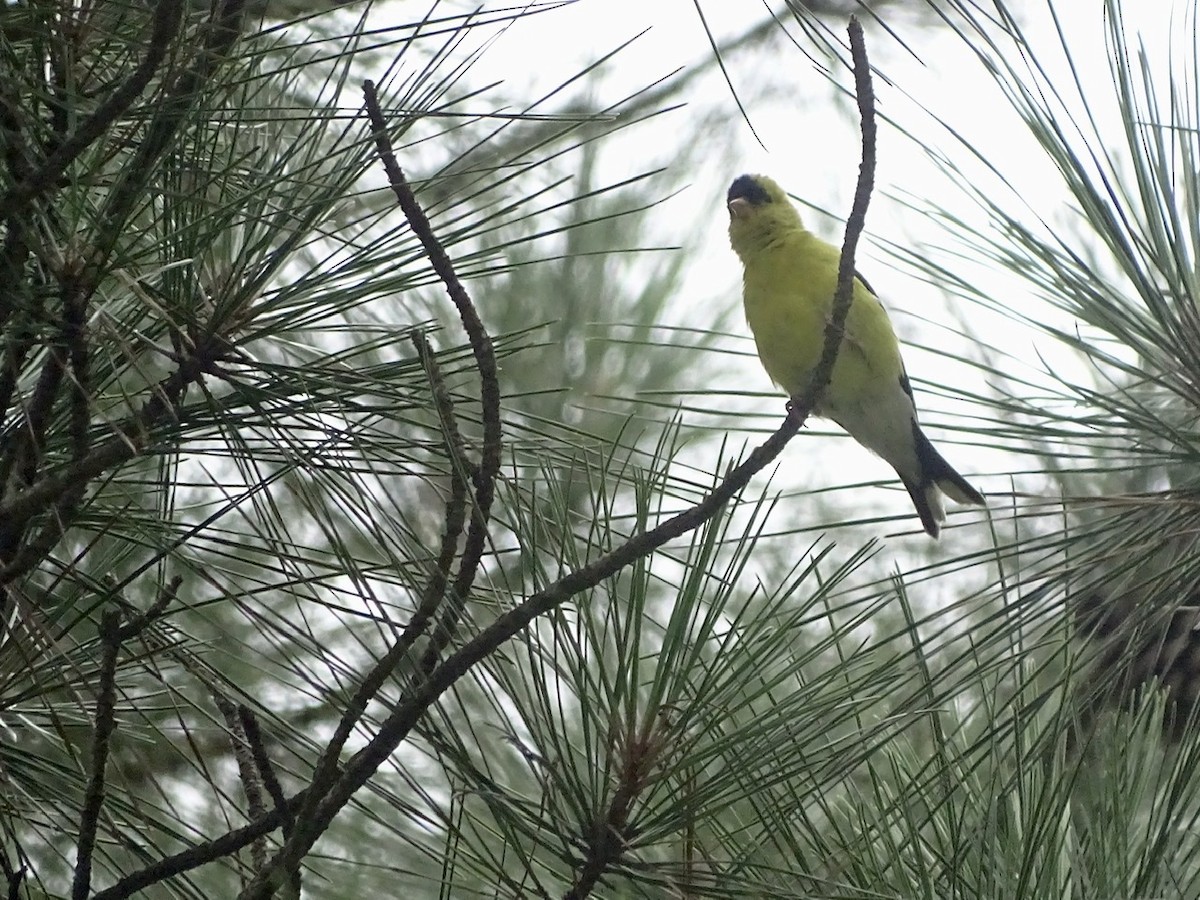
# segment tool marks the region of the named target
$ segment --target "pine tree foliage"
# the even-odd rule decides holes
[[[947,247],[896,256],[926,280],[1063,348],[1035,369],[965,335],[945,353],[988,385],[968,392],[933,371],[923,388],[966,400],[973,412],[951,423],[960,441],[1004,451],[1018,491],[960,530],[962,541],[927,560],[895,553],[873,516],[838,522],[837,507],[759,476],[661,544],[638,544],[746,468],[742,388],[690,388],[740,364],[727,308],[674,319],[689,258],[651,230],[661,199],[722,152],[698,141],[676,161],[652,158],[614,178],[605,153],[657,128],[702,74],[739,86],[731,63],[749,48],[822,67],[840,92],[854,89],[840,4],[791,4],[709,49],[709,61],[630,95],[597,100],[622,48],[606,48],[560,89],[533,99],[475,79],[491,41],[562,4],[499,5],[111,3],[5,3],[0,18],[0,866],[9,898],[242,896],[1185,897],[1197,893],[1196,555],[1194,551],[1199,113],[1196,47],[1149,52],[1115,0],[1102,3],[1110,79],[1089,79],[1068,29],[1037,30],[1004,3],[872,3],[867,41],[914,47],[913,30],[939,28],[968,46],[1059,176],[1069,204],[1056,213],[984,184],[1006,181],[1005,156],[894,114],[888,126],[928,148],[988,227],[926,202],[920,210],[947,226]],[[1023,290],[1018,305],[968,273],[983,269]],[[744,94],[722,127],[755,117],[755,96]],[[1195,31],[1195,5],[1174,13]]]

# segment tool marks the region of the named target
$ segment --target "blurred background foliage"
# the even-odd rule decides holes
[[[788,189],[812,189],[812,227],[833,240],[853,176],[854,108],[843,34],[847,13],[865,20],[884,122],[881,164],[917,153],[932,171],[877,190],[867,230],[877,230],[868,262],[916,293],[943,294],[960,319],[893,300],[926,422],[992,499],[987,514],[959,513],[938,546],[919,538],[902,492],[817,422],[710,523],[570,599],[472,668],[435,704],[304,859],[302,896],[1188,897],[1197,894],[1197,675],[1197,248],[1200,244],[1197,53],[1194,2],[1130,22],[1123,4],[924,2],[745,4],[741,21],[706,3],[678,4],[667,24],[694,44],[687,67],[642,77],[623,38],[608,47],[559,18],[596,4],[143,3],[91,3],[9,2],[0,7],[0,254],[1,400],[0,856],[9,897],[132,896],[132,877],[264,814],[238,704],[252,712],[285,795],[303,789],[368,667],[396,642],[428,585],[460,461],[452,457],[412,332],[431,341],[470,457],[482,442],[478,372],[446,292],[388,190],[362,110],[361,80],[377,81],[398,157],[497,345],[505,446],[487,553],[452,650],[533,594],[701,497],[783,414],[753,358],[732,285],[711,261],[725,251],[720,198],[780,106],[813,117],[799,147],[776,148]],[[166,609],[117,649],[115,714],[91,879],[80,886],[78,856],[105,671],[104,614],[152,609]],[[261,843],[149,876],[140,897],[236,897],[281,840],[276,830]],[[949,55],[982,76],[974,102],[1014,116],[1013,145],[988,146],[908,77]],[[341,756],[347,761],[411,691],[424,641],[374,693]],[[545,34],[572,45],[578,69],[547,89],[522,68],[494,78],[488,61],[503,51],[534,70]],[[1053,190],[1028,190],[1030,159],[1050,174]]]

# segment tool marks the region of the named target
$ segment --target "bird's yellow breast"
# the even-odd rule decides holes
[[[744,303],[747,320],[754,335],[761,360],[770,377],[792,396],[804,389],[823,348],[825,326],[830,318],[840,251],[801,228],[776,236],[768,244],[754,249],[745,261]],[[821,408],[834,417],[839,406],[864,404],[875,394],[891,393],[903,370],[897,339],[882,304],[856,278],[852,304],[846,320],[845,337]]]

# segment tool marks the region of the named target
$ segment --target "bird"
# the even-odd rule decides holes
[[[768,176],[745,174],[734,179],[726,195],[731,246],[743,265],[743,308],[762,364],[770,378],[793,398],[805,388],[822,352],[838,276],[840,250],[805,229],[800,214],[781,187]],[[985,498],[946,461],[922,431],[897,338],[883,304],[868,283],[856,272],[841,346],[829,382],[812,411],[814,415],[830,419],[895,469],[911,498],[926,534],[936,539],[945,520],[942,494],[961,504],[986,506]]]

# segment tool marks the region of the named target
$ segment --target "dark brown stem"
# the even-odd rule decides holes
[[[42,374],[20,433],[0,463],[0,481],[7,482],[10,473],[15,469],[20,472],[22,484],[32,484],[43,461],[46,432],[51,423],[53,411],[64,377],[68,380],[69,417],[73,459],[77,461],[85,456],[89,447],[90,399],[88,388],[88,357],[85,328],[86,302],[75,272],[63,275],[61,287],[62,319],[58,338],[48,348]],[[86,490],[86,485],[78,485],[59,496],[50,515],[37,536],[21,545],[25,537],[22,529],[0,529],[0,563],[7,569],[24,570],[48,553],[71,522]]]
[[[284,815],[281,831],[285,841],[289,839],[294,830],[295,818],[288,806],[288,802],[267,751],[258,721],[253,711],[244,705],[239,705],[237,711],[241,728],[249,747],[262,784],[278,811]],[[301,871],[299,866],[290,873],[291,889],[291,896],[298,897],[302,896]]]
[[[26,870],[24,866],[14,869],[9,865],[6,856],[4,860],[3,872],[7,889],[5,893],[6,900],[21,900],[22,896],[22,885],[25,879]]]
[[[380,157],[400,206],[457,309],[471,346],[481,385],[481,412],[483,435],[480,466],[475,481],[475,503],[453,590],[457,602],[464,602],[478,572],[486,548],[488,523],[501,461],[502,436],[500,418],[500,392],[493,343],[471,299],[461,283],[450,260],[411,189],[395,157],[374,84],[368,80],[363,85],[366,109],[371,123]]]
[[[28,404],[23,423],[16,423],[15,428],[18,436],[5,456],[3,477],[6,481],[10,471],[15,472],[24,484],[31,484],[35,479],[41,464],[45,446],[45,438],[68,364],[70,335],[78,330],[74,326],[80,303],[72,277],[64,276],[59,291],[62,310],[57,334],[49,340],[38,381]]]
[[[158,596],[152,604],[144,612],[129,615],[126,622],[121,628],[120,636],[122,641],[130,640],[138,635],[147,627],[163,615],[170,604],[176,597],[184,579],[181,575],[174,575],[160,591]]]
[[[261,775],[264,787],[275,805],[284,815],[283,831],[286,838],[294,824],[294,818],[288,806],[288,802],[266,749],[265,743],[257,717],[252,710],[244,705],[239,705],[237,710],[241,727],[254,757],[255,763]]]
[[[72,889],[72,900],[86,900],[90,892],[93,853],[105,794],[105,774],[111,736],[115,728],[115,676],[120,645],[120,612],[110,609],[103,614],[100,625],[101,657],[94,729],[91,746],[90,773],[81,814],[77,853]]]
[[[440,372],[436,358],[423,334],[415,331],[411,336],[429,379],[445,441],[448,460],[451,467],[451,498],[447,506],[447,521],[437,567],[416,618],[423,632],[428,626],[428,621],[444,597],[453,556],[463,527],[469,464],[464,443],[454,416],[453,403]],[[465,600],[461,583],[479,564],[480,558],[468,559],[465,550],[454,586],[419,666],[419,674],[424,677],[432,670],[453,637]],[[472,521],[466,544],[472,547],[472,536],[479,525],[477,516]],[[450,516],[452,508],[456,516],[451,523]]]
[[[255,840],[281,826],[285,818],[286,810],[276,808],[245,826],[155,862],[121,879],[111,886],[93,895],[92,900],[125,900],[151,886],[216,860],[226,858],[252,844]],[[287,809],[296,810],[305,799],[306,792],[300,792],[290,800]]]
[[[83,490],[92,478],[138,455],[147,444],[152,429],[175,414],[177,402],[185,386],[196,381],[213,367],[218,359],[222,342],[215,338],[182,361],[176,371],[159,383],[139,411],[117,427],[117,434],[94,448],[84,457],[45,477],[0,505],[0,533],[11,535],[17,533],[33,517],[53,507],[72,492]],[[19,566],[11,563],[0,572],[0,584],[8,581],[27,570],[27,566]]]
[[[15,406],[13,400],[24,362],[36,343],[38,325],[34,324],[41,315],[40,303],[38,308],[23,315],[22,320],[9,328],[0,371],[0,428],[6,423],[9,412]],[[8,462],[11,452],[5,454],[5,466],[12,466]],[[7,485],[0,482],[0,496]],[[0,278],[3,270],[0,264]]]
[[[175,596],[182,581],[182,576],[174,576],[160,592],[154,603],[143,613],[135,614],[122,625],[122,613],[116,609],[105,611],[102,615],[99,629],[101,652],[89,782],[85,791],[72,892],[72,900],[83,900],[89,895],[92,864],[96,836],[104,799],[105,771],[112,735],[115,729],[116,668],[120,648],[123,642],[135,637],[163,613]]]
[[[215,704],[225,723],[232,753],[239,772],[239,777],[247,803],[247,815],[252,821],[261,818],[266,811],[261,773],[243,728],[237,705],[214,689],[212,693]],[[251,863],[254,871],[259,871],[266,862],[266,841],[264,836],[254,841],[250,847]]]
[[[86,294],[74,278],[68,278],[63,294],[64,336],[71,380],[70,403],[70,431],[73,461],[77,461],[86,456],[90,443],[89,428],[90,424],[89,361],[86,324],[87,312]]]
[[[630,829],[629,821],[634,803],[645,786],[646,774],[658,759],[658,754],[650,751],[646,744],[636,743],[626,747],[619,782],[605,814],[594,826],[588,844],[587,855],[574,884],[563,896],[563,900],[580,900],[588,896],[604,875],[618,863],[624,852]]]
[[[855,258],[858,241],[865,226],[865,217],[873,188],[876,162],[876,128],[873,87],[862,28],[857,18],[851,15],[848,30],[862,134],[862,154],[854,199],[847,222],[839,263],[837,288],[835,293],[831,320],[827,326],[822,356],[812,379],[802,397],[813,404],[828,384],[844,332],[844,324],[853,298],[852,285],[855,274]]]
[[[204,43],[198,48],[191,66],[180,74],[155,106],[154,114],[131,159],[123,168],[121,178],[107,196],[101,224],[96,230],[97,238],[93,250],[94,268],[98,270],[114,248],[132,211],[144,201],[144,186],[156,170],[156,163],[169,148],[174,137],[186,120],[186,113],[214,72],[225,60],[240,34],[245,0],[216,0]]]

